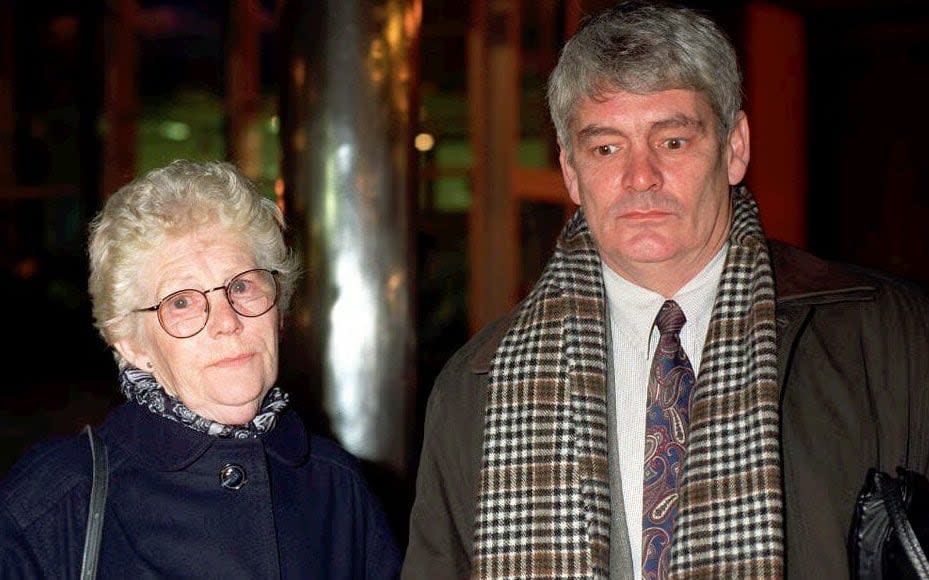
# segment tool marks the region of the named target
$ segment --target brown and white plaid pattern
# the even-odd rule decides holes
[[[479,498],[476,518],[474,575],[485,578],[607,578],[609,574],[609,497],[605,305],[600,259],[582,212],[578,211],[562,232],[554,254],[537,285],[520,306],[513,325],[499,345],[490,369]],[[782,501],[779,455],[779,416],[775,350],[774,292],[768,252],[754,202],[745,189],[734,189],[729,251],[708,333],[701,370],[691,403],[691,440],[686,459],[672,553],[671,575],[681,577],[779,577],[783,575]]]

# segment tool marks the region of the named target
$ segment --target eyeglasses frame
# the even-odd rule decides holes
[[[280,289],[277,277],[280,271],[264,268],[252,268],[234,275],[223,285],[205,290],[190,288],[182,289],[172,292],[164,297],[156,304],[149,307],[135,309],[131,312],[156,312],[160,326],[171,337],[182,340],[187,338],[191,338],[202,332],[208,323],[211,312],[211,308],[208,294],[218,290],[223,290],[223,294],[231,309],[239,316],[247,318],[256,318],[264,315],[277,305],[280,295]],[[206,316],[202,327],[192,334],[185,336],[177,336],[168,331],[162,319],[160,308],[167,301],[178,294],[190,291],[198,292],[204,296],[206,303]],[[256,271],[262,271],[270,273],[274,286],[274,300],[266,310],[258,314],[252,315],[244,314],[238,311],[228,293],[228,287],[235,280],[241,276]]]

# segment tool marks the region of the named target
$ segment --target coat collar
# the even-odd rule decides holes
[[[873,279],[849,266],[827,261],[799,249],[777,241],[769,242],[774,274],[778,306],[785,306],[791,303],[823,304],[839,302],[867,300],[873,299],[876,289]]]
[[[136,462],[147,468],[159,471],[177,471],[189,466],[206,452],[219,439],[157,415],[133,402],[127,402],[120,406],[110,415],[102,428],[108,439],[125,448]],[[257,440],[272,457],[288,465],[299,465],[307,459],[309,452],[308,436],[301,420],[293,410],[286,409],[280,415],[274,428],[256,439],[240,439],[243,445],[254,444]]]

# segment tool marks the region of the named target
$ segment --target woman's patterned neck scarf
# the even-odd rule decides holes
[[[481,477],[475,528],[474,572],[480,577],[609,578],[610,494],[608,463],[607,356],[604,294],[600,258],[581,210],[564,228],[553,256],[539,282],[520,307],[491,364],[485,420]],[[712,314],[698,380],[691,397],[691,433],[682,479],[670,566],[670,577],[774,578],[783,576],[783,507],[779,453],[779,388],[777,384],[773,277],[767,248],[753,199],[745,189],[732,190],[732,220],[729,237],[730,247]],[[629,533],[641,533],[640,523],[632,523]]]
[[[272,387],[265,397],[255,418],[245,425],[226,425],[201,417],[192,411],[178,399],[166,393],[164,389],[155,379],[152,374],[128,365],[120,374],[119,379],[121,390],[128,400],[143,406],[153,413],[184,425],[194,430],[218,437],[238,439],[256,437],[265,432],[270,431],[275,425],[278,414],[288,405],[288,395],[278,387]]]

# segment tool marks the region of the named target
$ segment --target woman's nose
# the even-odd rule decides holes
[[[238,332],[243,326],[240,316],[235,312],[227,298],[225,292],[212,292],[208,296],[208,300],[212,300],[208,324],[208,330],[212,336],[216,336]]]

